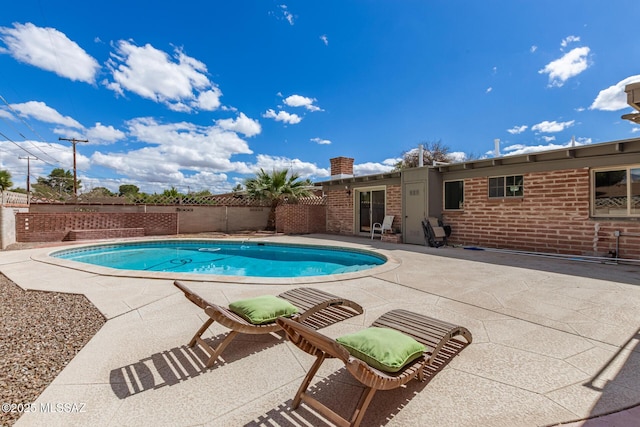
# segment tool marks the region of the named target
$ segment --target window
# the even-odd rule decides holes
[[[640,216],[640,165],[623,167],[614,169],[602,170],[597,170],[593,172],[592,185],[592,212],[594,216]]]
[[[513,176],[493,177],[489,177],[489,198],[519,197],[523,197],[524,191],[524,181],[522,175],[517,175]]]
[[[464,201],[464,181],[460,180],[461,181],[448,181],[444,183],[444,210],[458,210],[463,209]]]

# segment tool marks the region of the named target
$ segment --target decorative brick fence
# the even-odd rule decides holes
[[[16,241],[21,242],[39,242],[103,238],[127,237],[159,235],[177,235],[178,213],[113,213],[75,212],[73,213],[16,213]]]
[[[326,198],[318,196],[311,196],[298,199],[297,202],[281,204],[276,209],[276,231],[281,233],[290,234],[298,234],[321,233],[326,232]]]

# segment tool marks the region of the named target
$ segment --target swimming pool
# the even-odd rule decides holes
[[[334,247],[264,242],[249,242],[206,240],[163,240],[147,242],[129,242],[95,245],[58,251],[50,253],[51,257],[116,269],[153,272],[191,273],[205,275],[235,276],[276,278],[283,277],[299,277],[322,276],[356,272],[382,265],[387,261],[386,257],[370,251]]]

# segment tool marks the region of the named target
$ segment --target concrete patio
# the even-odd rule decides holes
[[[413,381],[405,388],[377,393],[362,425],[509,426],[546,426],[564,423],[574,426],[636,426],[640,417],[640,266],[606,264],[456,248],[431,248],[325,235],[270,237],[270,241],[349,246],[373,250],[393,258],[397,265],[354,278],[332,277],[311,286],[352,299],[364,306],[365,313],[321,330],[332,337],[363,328],[389,309],[403,308],[465,326],[473,333],[473,341],[424,382]],[[80,412],[35,412],[22,415],[16,426],[124,425],[219,426],[282,426],[327,425],[313,411],[303,406],[295,411],[289,405],[313,359],[279,336],[239,337],[223,353],[225,361],[208,370],[201,367],[201,352],[187,348],[187,342],[206,319],[203,312],[185,298],[169,278],[126,278],[77,270],[38,261],[52,248],[0,252],[0,271],[24,289],[83,293],[109,320],[35,402],[76,404]],[[343,415],[355,407],[361,388],[334,359],[325,362],[312,386],[316,396]],[[212,283],[195,279],[187,284],[208,300],[222,305],[241,298],[263,294],[276,294],[301,284]],[[228,331],[214,324],[207,336],[217,341]]]

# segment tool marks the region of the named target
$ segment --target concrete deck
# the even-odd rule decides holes
[[[399,261],[397,267],[354,278],[333,277],[312,286],[353,299],[365,307],[365,313],[321,330],[332,338],[362,328],[389,309],[404,308],[468,327],[474,341],[425,382],[412,381],[406,388],[377,393],[362,425],[510,426],[543,426],[567,423],[572,426],[637,426],[640,412],[640,266],[604,264],[454,248],[437,249],[352,238],[313,235],[301,237],[270,237],[271,241],[352,246],[378,251]],[[201,353],[185,346],[205,319],[204,313],[182,295],[167,278],[127,278],[82,271],[37,261],[52,248],[0,252],[0,271],[24,289],[84,293],[109,320],[36,401],[36,405],[65,403],[72,412],[24,413],[16,426],[126,425],[217,426],[326,425],[305,405],[294,411],[289,405],[313,359],[280,337],[268,336],[238,337],[223,354],[225,361],[208,370],[201,368]],[[335,360],[324,363],[312,387],[318,397],[344,415],[355,406],[361,388]],[[254,295],[276,294],[301,284],[211,283],[196,279],[188,285],[209,300],[219,304]],[[214,324],[207,336],[217,341],[228,331]]]

